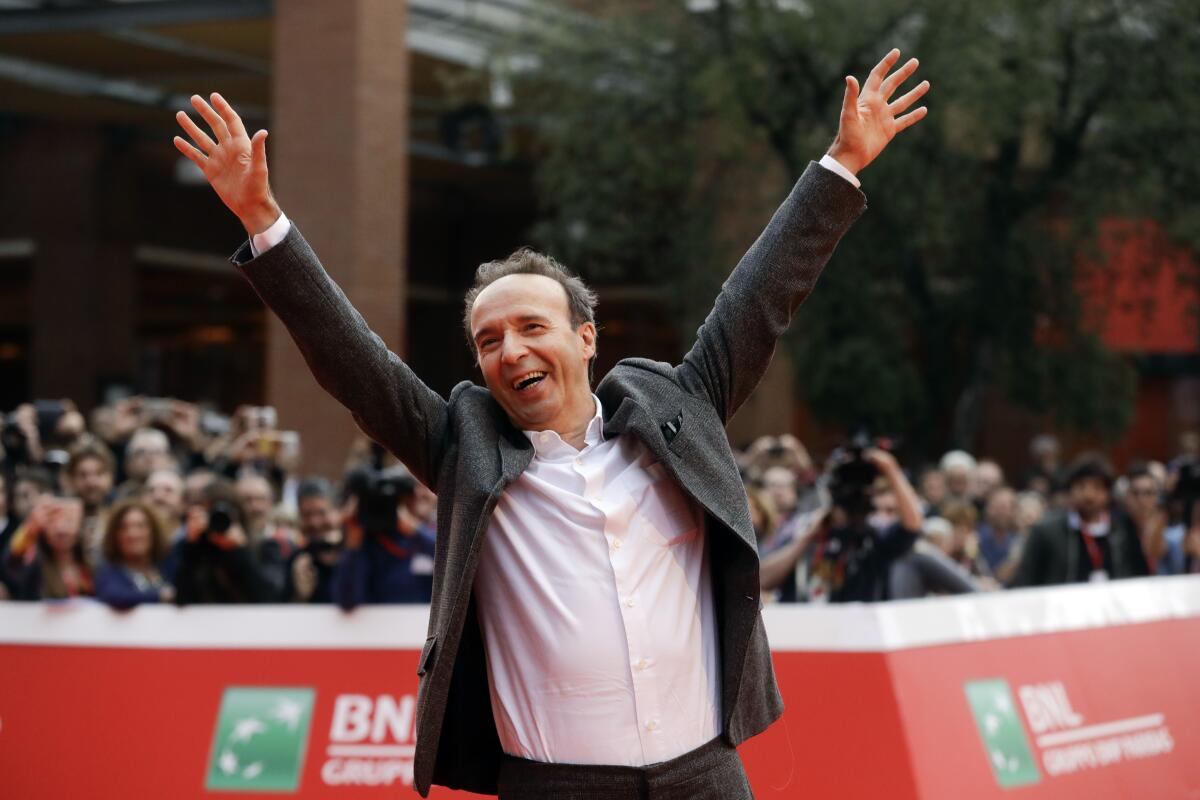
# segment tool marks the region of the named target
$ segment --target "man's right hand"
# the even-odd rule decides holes
[[[177,112],[176,119],[195,145],[179,136],[174,137],[173,143],[180,152],[199,167],[214,190],[225,204],[241,221],[250,236],[263,232],[279,218],[281,212],[270,191],[265,146],[268,133],[264,128],[249,137],[240,117],[220,94],[212,93],[212,106],[198,95],[191,96],[192,105],[209,126],[214,136],[207,135],[184,111]]]

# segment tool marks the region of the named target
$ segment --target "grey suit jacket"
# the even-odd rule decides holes
[[[485,388],[464,381],[453,389],[447,401],[429,388],[366,326],[293,225],[285,240],[253,260],[247,243],[232,257],[262,299],[285,324],[319,383],[350,410],[361,429],[392,452],[438,496],[438,534],[428,635],[420,657],[414,786],[424,797],[432,784],[494,794],[501,751],[490,704],[484,648],[471,590],[491,512],[503,491],[530,464],[533,449]],[[691,349],[678,366],[641,359],[622,360],[595,388],[604,410],[604,436],[632,435],[641,441],[706,513],[721,659],[723,737],[733,746],[764,729],[783,712],[760,614],[757,550],[743,487],[723,426],[756,386],[796,308],[811,290],[839,239],[865,208],[865,197],[845,180],[811,163],[770,223],[727,280]]]

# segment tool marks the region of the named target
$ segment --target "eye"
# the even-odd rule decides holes
[[[542,329],[545,326],[540,323],[534,322],[530,322],[525,325],[525,331],[533,331]]]

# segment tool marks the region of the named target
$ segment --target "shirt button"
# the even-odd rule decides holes
[[[612,541],[612,548],[615,550],[619,550],[622,546],[622,540],[618,538]]]
[[[581,466],[582,464],[582,458],[577,456],[574,460],[574,464],[577,466]]]
[[[649,665],[648,659],[642,658],[636,662],[635,667],[638,671],[645,670]]]
[[[548,431],[544,431],[539,434],[540,441],[544,442],[548,441],[550,437],[550,433]]]
[[[656,720],[649,720],[645,725],[646,731],[654,731],[658,729],[658,724]]]
[[[634,597],[630,597],[625,600],[625,606],[629,608],[635,607],[636,601]]]

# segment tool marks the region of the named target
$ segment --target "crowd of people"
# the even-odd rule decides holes
[[[432,493],[386,459],[381,449],[362,438],[351,451],[342,485],[298,474],[301,441],[296,433],[277,429],[274,408],[243,406],[227,417],[175,399],[132,397],[96,409],[87,420],[70,401],[42,401],[22,405],[4,417],[0,471],[0,600],[32,600],[92,597],[121,609],[147,603],[336,603],[348,609],[364,603],[428,602],[432,587],[435,502]],[[387,513],[383,522],[372,511],[382,503]]]
[[[1200,435],[1192,431],[1181,436],[1179,451],[1170,461],[1136,461],[1120,476],[1099,453],[1084,452],[1065,462],[1057,438],[1040,434],[1029,445],[1029,468],[1012,480],[998,463],[957,449],[908,475],[882,442],[857,441],[835,451],[820,471],[804,446],[791,435],[762,437],[745,450],[741,460],[762,561],[762,590],[767,601],[835,602],[897,599],[1143,576],[1200,573]]]
[[[277,428],[274,408],[243,406],[227,417],[175,399],[132,397],[95,409],[87,420],[69,400],[24,404],[4,417],[0,471],[0,599],[29,600],[92,597],[121,609],[145,603],[335,603],[347,609],[366,603],[429,602],[436,535],[436,497],[364,437],[352,449],[341,484],[299,474],[300,436]],[[998,463],[956,450],[917,470],[905,470],[883,442],[853,441],[818,465],[800,442],[790,435],[761,437],[738,454],[759,546],[764,600],[784,602],[875,601],[1149,575],[1200,572],[1200,437],[1186,434],[1173,460],[1136,462],[1118,478],[1103,457],[1087,452],[1064,464],[1058,441],[1047,434],[1032,440],[1029,469],[1012,481]]]

